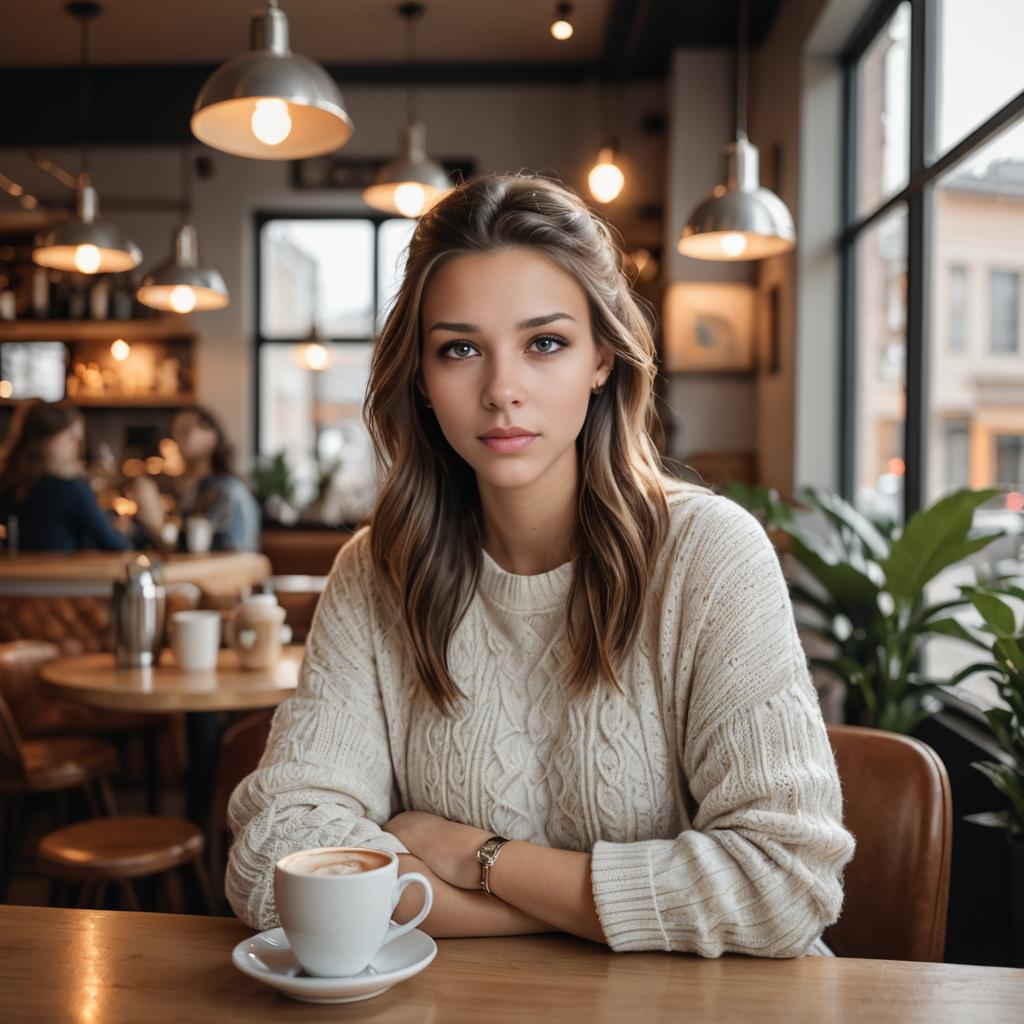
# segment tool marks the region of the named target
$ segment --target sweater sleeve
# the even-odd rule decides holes
[[[252,928],[267,929],[278,924],[273,889],[274,866],[279,859],[292,851],[327,846],[361,846],[402,853],[408,852],[399,839],[379,827],[392,816],[393,770],[372,642],[372,615],[361,581],[359,533],[339,553],[313,619],[296,693],[277,708],[260,766],[237,786],[229,801],[228,820],[235,839],[229,854],[225,884],[226,895],[237,916]]]
[[[691,952],[706,956],[736,953],[773,957],[803,956],[838,915],[842,904],[842,870],[853,854],[853,839],[841,824],[841,792],[833,755],[797,633],[788,592],[775,552],[757,521],[737,506],[720,506],[712,542],[714,581],[694,603],[703,609],[696,642],[682,753],[684,775],[698,809],[691,828],[674,837],[631,843],[596,842],[592,852],[592,890],[608,944],[616,951],[655,949]]]

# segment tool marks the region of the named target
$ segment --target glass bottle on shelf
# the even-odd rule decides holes
[[[31,276],[31,314],[36,319],[44,320],[50,318],[51,294],[51,286],[47,269],[41,266],[37,266],[32,269]]]
[[[104,320],[109,319],[111,290],[109,276],[103,276],[94,282],[89,291],[89,315],[92,320]]]
[[[110,317],[115,320],[128,320],[133,318],[134,295],[129,272],[111,275],[112,289],[110,299]]]

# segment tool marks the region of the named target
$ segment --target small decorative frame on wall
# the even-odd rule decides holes
[[[753,286],[740,283],[677,282],[669,286],[665,294],[663,314],[664,373],[753,373],[755,369],[755,290]]]

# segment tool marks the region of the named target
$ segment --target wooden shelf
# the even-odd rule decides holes
[[[119,337],[130,340],[153,340],[187,338],[194,337],[195,333],[188,317],[158,317],[150,319],[128,320],[38,320],[0,321],[0,342],[63,341],[112,341]]]
[[[82,409],[134,409],[138,408],[173,409],[196,404],[196,398],[189,393],[178,396],[138,396],[120,399],[113,397],[73,398],[67,397],[58,401],[68,403]],[[0,408],[13,408],[20,404],[20,400],[10,399],[0,399]]]

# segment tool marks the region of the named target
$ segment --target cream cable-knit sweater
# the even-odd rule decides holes
[[[255,929],[275,927],[273,864],[290,850],[331,845],[355,845],[408,852],[379,826],[403,809],[423,810],[530,843],[592,853],[592,890],[607,942],[616,951],[653,949],[782,957],[827,951],[816,939],[841,911],[841,873],[854,843],[841,824],[841,795],[834,762],[777,557],[762,528],[751,515],[726,498],[686,486],[670,496],[672,525],[650,585],[636,647],[621,675],[625,696],[601,691],[564,708],[560,686],[569,662],[565,607],[573,563],[533,577],[510,574],[484,552],[480,586],[450,645],[449,670],[469,700],[454,720],[441,716],[424,696],[408,693],[412,672],[371,575],[368,528],[359,531],[340,551],[314,617],[296,694],[277,709],[261,765],[235,789],[228,812],[235,840],[229,856],[225,891],[238,917]]]

